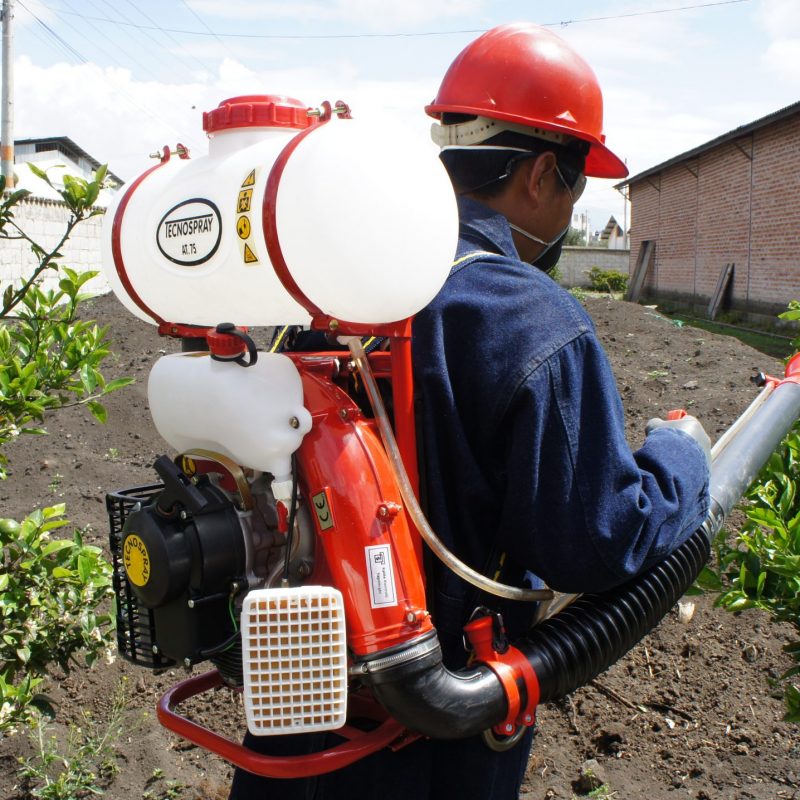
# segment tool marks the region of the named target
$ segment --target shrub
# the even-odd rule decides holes
[[[0,631],[0,732],[11,730],[21,723],[31,721],[35,707],[41,709],[44,701],[37,697],[36,690],[54,663],[66,671],[76,662],[76,655],[82,650],[85,663],[90,665],[103,653],[109,650],[112,637],[112,617],[97,612],[98,605],[112,597],[111,580],[112,569],[97,547],[85,544],[79,531],[74,532],[72,539],[50,539],[51,532],[67,524],[62,504],[33,512],[20,523],[11,519],[0,519]]]
[[[620,272],[613,270],[604,270],[598,267],[594,267],[588,271],[591,288],[596,291],[606,292],[610,293],[617,292],[624,292],[627,290],[628,276]]]
[[[798,638],[786,644],[785,649],[798,664],[781,676],[787,709],[786,721],[800,722],[800,688],[789,679],[800,674],[800,422],[796,422],[777,450],[770,458],[746,496],[746,523],[733,543],[727,543],[723,532],[716,542],[718,560],[716,588],[721,592],[716,603],[732,612],[757,607],[768,612],[774,620],[789,622],[794,628]],[[793,320],[800,319],[800,303],[793,301],[781,318]],[[794,348],[800,348],[800,338],[793,342]]]
[[[106,411],[98,399],[130,382],[128,378],[106,382],[99,366],[109,354],[105,329],[77,317],[82,287],[96,272],[78,273],[63,265],[61,250],[78,223],[103,211],[93,206],[103,185],[106,167],[100,167],[91,181],[64,175],[64,188],[59,192],[71,215],[54,247],[49,248],[33,240],[14,219],[17,206],[30,192],[22,190],[4,194],[5,179],[0,176],[0,239],[27,241],[37,263],[26,278],[0,288],[0,448],[21,434],[44,434],[45,415],[69,405],[84,404],[99,421],[106,420]],[[67,671],[82,651],[88,665],[110,646],[112,635],[111,618],[97,609],[111,597],[111,568],[98,548],[85,544],[79,531],[70,539],[50,539],[50,532],[66,525],[63,504],[32,512],[21,523],[11,519],[0,520],[0,733],[14,730],[21,723],[30,722],[46,702],[36,691],[54,664]],[[43,291],[41,281],[47,271],[59,277],[57,290]],[[7,460],[0,450],[0,480],[7,476]],[[46,173],[31,165],[32,172],[52,187]],[[55,491],[61,478],[57,475],[50,487]]]

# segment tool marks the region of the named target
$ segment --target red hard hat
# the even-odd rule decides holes
[[[563,134],[586,141],[591,145],[586,161],[586,176],[620,179],[628,174],[627,166],[604,145],[602,93],[593,70],[565,41],[547,29],[528,23],[514,23],[493,28],[468,45],[452,63],[444,78],[434,101],[425,110],[430,115],[439,119],[443,113],[468,114]]]

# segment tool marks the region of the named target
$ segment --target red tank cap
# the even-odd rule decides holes
[[[206,339],[212,356],[224,359],[233,359],[243,354],[247,349],[246,343],[240,338],[231,332],[237,329],[232,323],[222,323],[215,328],[208,329],[206,333]],[[238,329],[242,331],[246,331],[246,329]]]
[[[246,95],[223,100],[216,109],[203,113],[203,129],[208,133],[237,128],[267,127],[304,129],[318,123],[318,118],[308,116],[308,106],[293,98],[280,95]]]

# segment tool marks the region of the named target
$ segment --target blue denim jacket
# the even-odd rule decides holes
[[[483,574],[523,586],[530,571],[559,592],[595,592],[612,588],[662,559],[700,527],[708,507],[708,471],[702,450],[690,436],[673,429],[657,429],[633,454],[625,439],[622,405],[608,361],[584,307],[540,270],[519,260],[506,218],[479,203],[463,198],[459,200],[461,223],[456,261],[441,292],[413,321],[413,353],[418,402],[417,419],[424,500],[432,526],[448,547]],[[435,568],[434,622],[455,638],[474,605],[482,603],[503,610],[512,633],[527,626],[533,609],[482,596],[438,563]]]

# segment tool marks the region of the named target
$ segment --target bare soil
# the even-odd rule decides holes
[[[782,704],[768,682],[791,665],[780,648],[792,632],[755,612],[733,615],[713,607],[713,598],[700,597],[691,621],[681,623],[675,610],[636,648],[597,680],[562,702],[539,709],[540,730],[522,792],[522,798],[569,798],[587,795],[593,786],[580,776],[586,760],[614,798],[725,800],[732,798],[770,799],[800,797],[800,749],[797,726],[782,723]],[[100,426],[81,408],[66,409],[51,418],[48,437],[24,437],[8,450],[14,472],[0,487],[1,515],[20,518],[34,508],[64,501],[73,525],[87,529],[89,539],[106,546],[105,492],[152,482],[152,460],[167,449],[149,421],[145,379],[158,355],[178,348],[174,341],[159,339],[155,330],[126,313],[111,295],[88,302],[84,314],[109,326],[115,356],[107,371],[109,377],[133,375],[138,383],[108,398],[109,423]],[[748,380],[755,369],[778,373],[781,364],[733,339],[674,324],[652,309],[602,297],[585,301],[612,362],[625,407],[630,443],[639,446],[646,420],[680,406],[701,418],[713,440],[745,409],[758,391]],[[105,797],[117,799],[213,800],[226,797],[231,770],[223,761],[179,739],[159,726],[153,709],[159,695],[186,674],[181,669],[157,676],[119,660],[53,677],[47,689],[58,711],[52,730],[64,741],[70,723],[80,723],[85,710],[102,724],[118,686],[126,687],[125,732],[117,744],[119,772],[106,783]],[[194,704],[193,714],[236,740],[245,727],[238,699],[223,691]],[[31,796],[17,775],[17,757],[30,755],[30,744],[22,733],[0,741],[0,800],[22,800]]]

